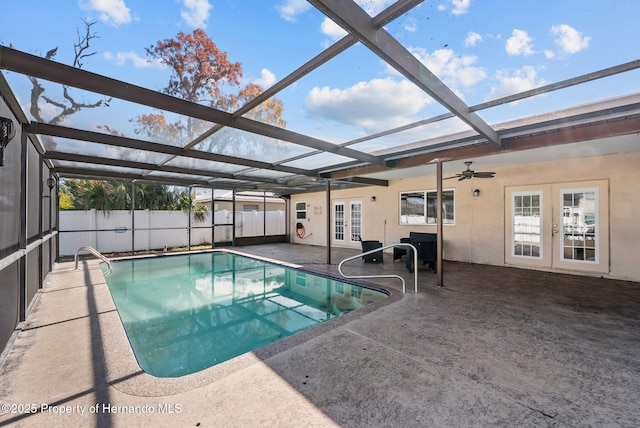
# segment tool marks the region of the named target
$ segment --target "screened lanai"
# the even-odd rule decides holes
[[[637,151],[637,143],[613,138],[640,133],[639,59],[636,51],[627,45],[639,35],[631,17],[637,16],[637,6],[615,1],[608,7],[606,19],[594,23],[594,13],[581,2],[547,2],[541,15],[538,5],[491,5],[469,2],[311,0],[307,2],[249,2],[250,7],[210,5],[198,26],[184,17],[194,10],[175,10],[189,25],[166,26],[166,20],[154,16],[155,27],[142,29],[131,7],[117,11],[83,8],[84,20],[70,25],[64,11],[49,2],[5,5],[17,23],[0,33],[0,87],[3,103],[0,116],[8,119],[15,134],[3,149],[3,196],[6,215],[3,220],[2,269],[19,304],[10,312],[5,337],[25,314],[35,290],[25,288],[24,283],[40,284],[57,257],[58,210],[56,192],[61,179],[70,178],[115,179],[134,184],[157,183],[211,191],[220,189],[288,198],[299,194],[388,185],[392,180],[439,174],[439,180],[460,172],[461,161],[473,161],[474,170],[534,163],[543,158],[568,159],[578,151],[600,155]],[[167,59],[152,55],[153,47],[176,36],[176,29],[194,37],[204,32],[232,62],[242,63],[243,73],[236,86],[228,81],[204,96],[190,98],[174,88],[181,76],[173,75]]]
[[[325,188],[327,181],[333,187],[383,185],[391,178],[415,172],[403,169],[442,160],[446,173],[455,171],[446,162],[557,144],[560,157],[565,143],[633,132],[637,127],[636,85],[639,62],[632,51],[618,51],[614,62],[593,54],[559,75],[557,80],[538,79],[534,88],[502,96],[496,87],[474,93],[433,57],[455,53],[448,43],[432,48],[431,57],[419,49],[406,22],[428,21],[437,17],[429,1],[369,2],[311,1],[300,15],[302,19],[334,26],[339,38],[324,48],[318,42],[303,48],[294,43],[294,27],[284,27],[282,36],[296,47],[286,50],[288,68],[280,67],[278,77],[260,92],[226,109],[211,107],[206,99],[194,102],[165,94],[143,73],[105,75],[92,60],[81,68],[64,62],[63,52],[47,55],[21,50],[19,40],[5,40],[1,53],[1,66],[8,85],[20,101],[12,110],[26,113],[17,119],[22,130],[36,140],[52,172],[57,176],[107,177],[229,189],[270,191],[282,195]],[[36,82],[48,93],[71,93],[84,103],[104,101],[100,108],[85,109],[61,123],[44,123],[26,115],[30,82]],[[423,108],[388,121],[378,117],[381,104],[392,102],[385,91],[369,102],[369,111],[353,111],[358,105],[348,98],[328,111],[331,96],[346,98],[350,90],[331,89],[350,82],[352,93],[367,81],[368,91],[375,94],[375,85],[392,85],[402,97],[417,97]],[[131,123],[149,112],[163,116],[167,122],[186,124],[199,132],[187,140],[183,134],[157,133],[147,139]],[[471,54],[458,54],[461,65],[458,73],[475,74],[478,80],[488,73]],[[263,66],[274,68],[280,45],[259,46],[259,38],[250,38],[254,52],[265,51],[272,55]],[[275,125],[263,112],[267,102],[281,101],[285,112]],[[287,99],[299,97],[294,106],[307,105],[307,117],[288,116]],[[553,5],[558,23],[568,18],[568,11]],[[453,34],[430,34],[437,42],[457,39]],[[611,41],[621,40],[628,28],[608,36]],[[494,42],[493,55],[501,56],[502,45]],[[342,110],[342,120],[332,117]],[[376,64],[377,71],[369,71],[370,64]],[[308,122],[314,123],[316,132],[308,127]],[[246,10],[242,14],[259,13]]]
[[[638,320],[640,269],[637,262],[640,173],[640,58],[634,42],[640,38],[640,2],[584,0],[497,2],[474,0],[249,0],[69,1],[32,0],[4,2],[0,34],[0,369],[1,425],[81,426],[129,426],[149,422],[157,426],[301,426],[423,426],[512,425],[633,426],[638,419]],[[186,237],[187,249],[203,240],[258,244],[211,250],[296,265],[295,285],[306,286],[299,271],[338,278],[338,261],[356,256],[354,274],[400,274],[407,282],[407,294],[397,280],[381,277],[361,283],[389,291],[388,300],[343,314],[324,325],[184,378],[154,379],[137,364],[99,261],[88,257],[79,268],[62,257],[61,235],[71,236],[68,253],[93,243],[90,236],[109,237],[131,253],[140,238],[162,261],[172,233]],[[161,228],[135,207],[107,214],[61,208],[60,189],[73,180],[116,180],[132,194],[146,184],[185,189],[214,213],[202,224],[179,212]],[[412,272],[388,250],[383,264],[363,263],[354,223],[365,238],[393,244],[415,232],[438,235],[437,273],[423,265]],[[213,318],[230,316],[217,303],[201,306],[200,296],[216,292],[212,279],[193,288],[179,286],[198,322],[177,324],[199,336]],[[256,235],[237,237],[236,213],[255,220]],[[60,219],[72,213],[93,218],[85,224],[71,219],[82,232],[71,235]],[[416,196],[416,215],[408,220],[401,201]],[[530,253],[515,253],[517,234],[524,232]],[[144,306],[158,314],[173,305],[149,300]],[[488,178],[464,178],[465,163]],[[281,229],[269,229],[267,214],[276,211]],[[155,408],[154,414],[126,413],[127,408]],[[441,218],[445,191],[452,218]],[[100,404],[124,410],[89,412]],[[270,269],[260,268],[255,277],[267,278]],[[165,326],[159,318],[150,318],[149,325]],[[217,288],[223,295],[231,282]],[[307,234],[296,234],[300,222]]]

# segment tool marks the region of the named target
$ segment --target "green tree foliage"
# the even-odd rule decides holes
[[[180,202],[179,200],[180,209],[184,212],[188,212],[190,208],[192,215],[192,217],[196,223],[203,222],[205,221],[205,215],[208,210],[206,206],[195,202],[195,192],[192,193],[190,198],[188,192],[183,192],[180,197]],[[189,207],[190,202],[191,206]]]
[[[132,209],[131,196],[131,184],[115,181],[67,179],[61,182],[60,193],[60,200],[66,200],[65,204],[60,205],[60,209],[75,210],[83,210],[94,209],[102,211],[105,215],[114,210],[128,210]],[[196,220],[203,218],[207,209],[205,205],[196,204],[194,200],[189,198],[189,193],[185,190],[180,190],[170,186],[145,183],[135,184],[134,209],[165,210],[179,210],[188,211],[190,199],[192,204],[191,210]]]

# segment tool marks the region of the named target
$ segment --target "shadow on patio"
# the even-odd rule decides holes
[[[170,381],[150,394],[137,394],[134,389],[150,377],[123,361],[131,358],[130,350],[108,349],[121,332],[105,284],[95,264],[83,273],[60,264],[44,290],[37,305],[2,369],[0,388],[3,403],[59,404],[88,407],[106,399],[111,406],[138,406],[136,411],[87,416],[72,412],[62,415],[44,412],[25,417],[2,412],[0,425],[33,426],[130,426],[134,425],[175,426],[354,426],[635,426],[640,418],[638,403],[640,396],[640,285],[636,283],[445,261],[445,289],[435,288],[435,275],[425,270],[419,272],[419,293],[399,295],[400,281],[386,279],[375,283],[394,292],[391,302],[372,311],[355,311],[343,320],[286,346],[273,347],[240,357],[216,371],[208,368],[209,382]],[[325,248],[285,244],[236,247],[242,252],[303,265],[308,270],[336,275],[338,262],[356,250],[333,249],[333,264],[325,265]],[[412,278],[400,262],[392,263],[390,256],[383,265],[348,264],[349,273],[383,271],[403,274],[409,285]],[[143,405],[154,406],[154,413],[140,411]],[[159,412],[171,405],[175,412]]]

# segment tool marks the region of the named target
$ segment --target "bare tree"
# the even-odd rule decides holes
[[[62,123],[65,119],[81,110],[89,108],[108,107],[112,98],[104,98],[95,102],[87,102],[81,101],[73,95],[69,87],[64,85],[62,89],[62,99],[57,99],[54,97],[47,95],[45,88],[37,78],[33,77],[28,77],[32,84],[31,97],[31,103],[30,112],[36,121],[56,125]],[[77,41],[74,45],[74,57],[73,66],[77,68],[82,68],[84,60],[89,57],[95,55],[96,52],[90,51],[90,41],[99,37],[92,30],[92,26],[96,23],[83,20],[84,24],[84,32],[77,31]],[[42,105],[48,105],[53,107],[57,114],[47,121],[44,116]],[[53,60],[57,53],[58,46],[46,52],[44,59]]]

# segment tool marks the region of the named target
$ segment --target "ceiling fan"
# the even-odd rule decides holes
[[[470,169],[471,161],[468,161],[464,163],[467,167],[467,169],[458,174],[451,177],[445,178],[447,179],[456,178],[460,181],[467,179],[476,178],[493,178],[495,173],[496,172],[476,172]]]

